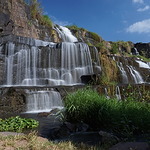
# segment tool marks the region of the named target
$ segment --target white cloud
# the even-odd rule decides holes
[[[133,3],[144,3],[144,1],[142,0],[132,0]]]
[[[141,12],[142,12],[150,9],[150,6],[146,5],[144,8],[140,8],[136,11]]]
[[[53,16],[50,16],[50,17],[54,23],[62,26],[71,25],[69,24],[72,24],[67,21],[62,21]]]
[[[150,33],[150,19],[146,19],[148,20],[142,20],[144,21],[137,22],[129,26],[126,30],[127,32],[134,33]]]

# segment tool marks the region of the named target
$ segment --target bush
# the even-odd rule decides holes
[[[116,99],[107,99],[107,98],[103,96],[99,96],[97,92],[90,89],[83,89],[71,94],[69,94],[66,98],[65,102],[66,112],[67,117],[66,115],[67,120],[75,123],[80,122],[84,122],[88,124],[94,129],[102,129],[111,131],[124,135],[129,135],[139,133],[150,133],[150,104],[142,102],[132,101],[119,101]]]
[[[118,53],[119,51],[119,47],[118,43],[114,43],[116,42],[112,43],[111,53],[114,54]]]
[[[92,32],[89,32],[91,38],[98,42],[102,41],[101,40],[100,36],[96,33]]]
[[[39,125],[38,121],[37,121],[33,119],[28,119],[22,118],[18,116],[14,117],[11,117],[7,119],[0,119],[0,131],[9,131],[20,132],[24,129],[31,129],[37,127]]]

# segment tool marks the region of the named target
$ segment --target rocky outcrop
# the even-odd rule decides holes
[[[37,19],[32,18],[31,12],[30,10],[30,6],[25,3],[24,0],[1,0],[0,3],[0,21],[1,19],[0,26],[0,36],[10,35],[12,34],[25,37],[29,37],[33,38],[38,39],[49,41],[59,42],[58,34],[57,34],[55,30],[51,29],[53,28],[49,26],[45,26],[41,24],[40,23]]]
[[[150,58],[150,43],[137,43],[136,42],[135,47],[141,56],[143,56],[147,58]]]
[[[19,90],[12,88],[2,88],[4,89],[0,89],[0,94],[1,92],[0,97],[0,118],[4,118],[9,116],[13,116],[20,113],[20,112],[24,112],[26,108],[25,109],[26,105],[25,94],[23,90]]]

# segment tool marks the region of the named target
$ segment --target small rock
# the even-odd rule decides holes
[[[89,126],[89,125],[82,122],[80,124],[79,122],[76,126],[76,132],[86,132],[88,130]]]
[[[114,142],[114,144],[120,141],[120,139],[116,136],[110,133],[108,133],[104,131],[100,131],[99,134],[100,136],[101,134],[102,139],[102,143],[106,143],[113,144]]]
[[[42,113],[38,113],[38,117],[47,117],[48,116],[50,112],[40,112]]]

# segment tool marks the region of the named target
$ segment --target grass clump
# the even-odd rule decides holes
[[[18,116],[14,117],[11,117],[7,119],[0,119],[0,131],[7,131],[20,132],[24,129],[30,129],[35,128],[39,125],[38,121],[34,120],[35,119],[30,119],[22,118]]]
[[[143,56],[139,55],[135,56],[141,59],[146,62],[150,62],[150,58],[147,58]]]
[[[86,29],[79,27],[76,25],[69,25],[65,27],[69,28],[71,30],[76,30],[76,31],[80,30],[87,31]]]
[[[91,32],[89,32],[91,38],[98,42],[102,41],[101,40],[101,38],[97,33]]]
[[[111,44],[112,47],[110,51],[112,54],[115,54],[119,52],[119,47],[118,43],[114,42]]]
[[[106,97],[102,96],[99,96],[97,92],[90,89],[82,89],[74,93],[67,96],[65,101],[66,113],[68,121],[75,122],[77,122],[81,121],[86,123],[90,125],[93,129],[102,129],[117,133],[122,135],[127,136],[139,133],[150,133],[150,104],[142,102],[132,101],[119,101],[116,99],[109,99],[109,101]]]

